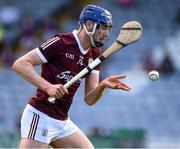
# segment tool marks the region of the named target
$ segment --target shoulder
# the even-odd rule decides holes
[[[58,33],[54,36],[57,36],[63,38],[72,38],[73,36],[72,32],[66,32],[62,33]]]
[[[52,47],[56,48],[61,47],[68,44],[69,43],[70,43],[74,42],[73,35],[72,33],[59,33],[57,34],[56,34],[52,37],[47,40],[42,44],[41,43],[40,48],[44,49],[43,50],[48,47]]]
[[[61,40],[64,44],[73,43],[75,42],[75,39],[72,32],[69,32],[65,33],[61,33],[54,35],[56,36],[60,38],[61,38]]]

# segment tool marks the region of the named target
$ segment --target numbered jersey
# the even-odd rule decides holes
[[[97,58],[101,53],[101,49],[97,48],[91,48],[87,50],[84,50],[81,45],[79,39],[77,35],[77,31],[74,31],[71,33],[58,34],[44,43],[39,47],[35,49],[41,59],[44,63],[43,65],[42,63],[42,69],[41,76],[48,81],[53,84],[64,84],[77,74],[83,69],[93,60]],[[79,80],[70,87],[68,89],[69,94],[64,96],[60,99],[56,100],[55,104],[50,103],[47,99],[49,97],[46,93],[39,89],[37,89],[37,91],[36,96],[32,97],[29,102],[30,106],[31,105],[40,111],[45,113],[51,117],[58,119],[63,120],[67,119],[67,115],[73,99],[73,97],[80,84],[81,80]],[[100,66],[98,66],[90,73],[95,73],[99,71]]]

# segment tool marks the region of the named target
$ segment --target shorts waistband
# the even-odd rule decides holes
[[[29,110],[38,114],[44,117],[55,120],[56,121],[62,121],[60,120],[55,119],[51,117],[50,117],[44,113],[38,110],[29,104],[27,104],[25,108],[25,110]],[[70,119],[69,117],[65,120],[63,121],[66,121]]]
[[[45,117],[50,118],[49,116],[42,112],[34,108],[34,107],[29,104],[27,104],[25,108],[25,110],[29,110],[38,114]]]

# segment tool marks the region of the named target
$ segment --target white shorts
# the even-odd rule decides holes
[[[68,118],[68,119],[63,121],[52,118],[45,114],[39,111],[30,105],[27,105],[23,113],[21,120],[21,137],[24,138],[35,140],[49,144],[53,141],[70,135],[76,132],[79,128]]]

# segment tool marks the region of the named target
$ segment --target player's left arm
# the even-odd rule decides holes
[[[99,83],[99,74],[97,73],[91,73],[86,77],[85,82],[85,100],[88,105],[92,105],[96,103],[100,98],[103,94],[106,88],[117,89],[123,90],[126,91],[130,91],[131,89],[127,84],[123,83],[121,79],[123,79],[127,76],[123,75],[116,75],[108,77]]]
[[[99,73],[90,73],[85,79],[85,98],[84,98],[86,103],[89,105],[93,105],[103,94],[103,93],[105,90],[105,85],[104,87],[102,83],[100,86],[99,81]]]

